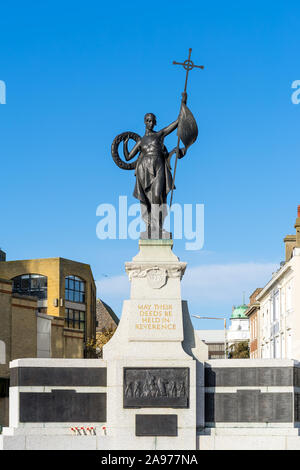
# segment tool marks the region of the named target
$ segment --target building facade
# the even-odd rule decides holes
[[[249,320],[245,314],[248,308],[249,307],[245,304],[235,307],[233,307],[232,314],[230,318],[231,324],[227,332],[227,342],[229,350],[234,344],[247,341],[248,343],[250,338],[249,324]]]
[[[294,330],[294,339],[296,341],[296,335],[294,319],[295,319],[295,297],[293,300],[293,285],[295,282],[295,272],[293,268],[300,258],[298,256],[274,274],[272,279],[263,290],[259,297],[260,307],[260,353],[262,358],[289,358],[296,357],[296,352],[297,348],[293,350],[292,342],[293,328]]]
[[[96,289],[90,266],[61,258],[40,259],[36,260],[6,261],[5,253],[1,251],[0,272],[0,426],[8,424],[8,392],[10,376],[9,367],[10,361],[21,358],[85,358],[88,354],[85,345],[90,339],[94,339],[96,334]]]
[[[250,359],[257,359],[261,357],[260,352],[259,344],[260,344],[260,305],[257,299],[258,294],[262,291],[262,288],[258,288],[251,294],[250,299],[249,307],[246,311],[245,314],[249,320],[250,336],[250,343],[249,347],[250,351]]]
[[[9,363],[15,359],[24,358],[84,358],[84,336],[82,331],[74,329],[65,328],[65,319],[62,317],[56,317],[38,312],[38,302],[37,298],[18,294],[13,292],[13,281],[0,278],[0,427],[8,424],[9,394],[8,392],[9,388],[10,376]]]
[[[195,332],[202,342],[203,341],[208,347],[208,360],[215,359],[225,359],[225,330],[195,330]]]
[[[296,235],[289,235],[284,238],[285,248],[285,261],[281,263],[280,268],[273,275],[271,279],[257,297],[260,305],[259,322],[259,346],[261,358],[293,359],[300,360],[300,206],[298,206],[298,215],[295,226],[296,230]]]
[[[22,297],[17,294],[12,294],[12,281],[0,278],[0,351],[0,425],[8,424],[9,393],[8,395],[10,373],[9,368],[9,362],[14,359],[21,357],[37,357],[37,324],[36,320],[37,300],[31,297]]]
[[[40,259],[11,261],[0,261],[0,277],[12,281],[12,292],[21,296],[34,296],[37,300],[37,309],[40,314],[49,315],[56,318],[58,323],[63,327],[71,342],[75,334],[76,339],[73,343],[78,343],[77,338],[79,332],[82,339],[82,347],[79,349],[85,353],[85,344],[90,340],[95,338],[96,330],[96,288],[91,269],[89,265],[61,258]],[[56,350],[60,349],[58,343]]]

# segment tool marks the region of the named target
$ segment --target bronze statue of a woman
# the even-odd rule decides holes
[[[112,155],[116,164],[123,169],[135,169],[136,181],[133,196],[139,200],[141,205],[141,214],[146,226],[146,231],[141,234],[141,238],[154,239],[170,238],[171,234],[163,229],[164,220],[167,214],[167,195],[174,188],[170,165],[170,157],[177,151],[178,158],[182,158],[185,154],[188,146],[182,149],[176,148],[169,153],[164,144],[164,138],[173,132],[181,123],[181,135],[187,132],[187,122],[190,126],[192,115],[186,106],[187,94],[183,93],[181,112],[178,119],[159,131],[154,130],[156,123],[156,116],[152,113],[147,113],[144,118],[144,121],[146,129],[143,138],[131,132],[126,132],[119,135],[114,139],[112,146]],[[138,154],[137,160],[132,164],[125,163],[120,158],[118,152],[119,143],[123,142],[124,159],[128,162]],[[194,120],[192,132],[193,134],[192,141],[196,140],[197,127]],[[135,140],[135,144],[131,151],[128,150],[128,141],[131,139]],[[184,144],[186,139],[182,137]]]
[[[127,161],[134,157],[140,150],[142,157],[137,160],[136,173],[136,183],[133,195],[140,200],[142,217],[147,227],[145,235],[149,238],[170,238],[170,234],[163,229],[163,224],[167,211],[166,205],[167,201],[167,196],[172,188],[172,177],[169,164],[169,155],[164,145],[164,138],[175,130],[178,126],[178,119],[166,127],[157,132],[153,130],[156,123],[156,119],[155,115],[151,113],[147,113],[144,118],[146,129],[145,134],[135,145],[128,156],[126,145],[124,154]]]

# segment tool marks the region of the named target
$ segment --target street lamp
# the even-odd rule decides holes
[[[226,348],[227,344],[226,337],[226,317],[210,317],[206,316],[192,315],[194,317],[198,319],[208,319],[219,320],[223,320],[224,322],[224,359],[226,359]]]

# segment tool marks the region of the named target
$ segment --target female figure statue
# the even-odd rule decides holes
[[[171,234],[163,229],[164,220],[167,214],[167,195],[173,188],[173,181],[170,166],[170,158],[176,150],[177,158],[182,158],[186,153],[187,149],[196,139],[198,130],[196,123],[192,115],[186,106],[187,95],[184,91],[182,95],[182,102],[180,114],[178,119],[162,129],[158,131],[153,130],[156,125],[156,116],[152,113],[147,113],[144,118],[145,127],[146,127],[144,136],[142,137],[132,132],[126,132],[119,135],[114,139],[112,146],[112,156],[116,164],[123,169],[135,169],[136,182],[133,196],[139,200],[141,205],[141,214],[146,226],[146,231],[141,234],[141,238],[151,239],[171,238]],[[185,148],[180,149],[178,139],[178,146],[169,153],[164,144],[164,138],[178,128],[178,135],[185,145]],[[118,146],[123,141],[123,150],[126,162],[132,160],[135,156],[139,154],[137,160],[133,163],[126,163],[121,160],[118,153]],[[135,144],[131,151],[128,150],[128,141],[131,139],[135,140]]]
[[[146,225],[145,238],[169,238],[170,234],[163,229],[163,223],[167,213],[167,196],[172,188],[172,177],[169,164],[169,154],[164,144],[164,138],[175,130],[178,125],[178,119],[166,127],[156,132],[154,128],[156,124],[156,116],[152,113],[147,113],[144,118],[144,122],[146,127],[145,134],[142,138],[137,141],[130,153],[128,153],[127,144],[129,139],[125,139],[124,152],[126,162],[135,157],[140,151],[141,153],[136,166],[136,183],[133,195],[140,200],[142,217]],[[182,151],[181,157],[184,155]]]

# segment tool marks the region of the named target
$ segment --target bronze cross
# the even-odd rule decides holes
[[[195,65],[190,59],[192,50],[193,49],[189,48],[189,55],[188,59],[181,63],[174,61],[173,60],[173,64],[178,65],[182,65],[186,71],[186,75],[184,92],[186,92],[187,87],[187,83],[189,71],[196,67],[197,68],[204,69],[204,66],[200,65]]]

